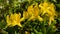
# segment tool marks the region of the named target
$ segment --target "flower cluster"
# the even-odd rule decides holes
[[[50,25],[53,20],[54,22],[54,16],[56,16],[55,11],[55,7],[53,3],[44,2],[42,3],[38,4],[40,5],[36,4],[37,5],[31,4],[33,5],[28,6],[27,11],[24,11],[23,13],[23,17],[21,19],[21,14],[19,13],[20,14],[15,13],[10,15],[7,15],[6,19],[7,23],[7,26],[13,26],[17,25],[21,27],[22,27],[21,23],[20,22],[26,19],[28,19],[28,21],[33,20],[34,21],[35,20],[44,21],[44,18],[42,16],[46,15],[47,16],[49,20],[47,21],[49,21],[48,24]],[[46,17],[46,19],[47,19],[47,18]]]
[[[26,11],[28,15],[29,16],[30,16],[29,20],[33,20],[31,19],[35,20],[33,19],[39,19],[39,21],[43,21],[44,19],[42,16],[46,15],[47,16],[49,20],[48,24],[50,25],[53,20],[54,22],[54,17],[56,16],[55,5],[52,3],[46,2],[42,2],[44,3],[40,3],[38,6],[38,4],[36,5],[32,4],[31,6],[28,6],[27,11]],[[47,18],[46,17],[46,19],[47,19]]]
[[[34,21],[36,19],[40,20],[38,21],[43,21],[43,19],[40,15],[39,17],[39,9],[37,5],[34,6],[33,4],[30,6],[28,6],[27,11],[23,13],[25,15],[26,13],[29,19],[28,20],[28,21],[33,20]]]

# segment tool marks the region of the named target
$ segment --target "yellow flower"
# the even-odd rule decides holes
[[[27,11],[30,17],[31,16],[32,16],[34,11],[33,6],[32,4],[30,7],[29,5]]]
[[[28,21],[33,20],[34,22],[35,19],[39,19],[39,21],[41,21],[44,20],[40,17],[39,16],[39,10],[38,5],[33,6],[35,5],[30,5],[32,6],[28,6],[27,12],[30,17],[29,17]],[[41,19],[42,20],[40,20],[40,19]]]
[[[43,21],[43,18],[39,16],[38,15],[38,20],[41,21]]]
[[[42,3],[38,6],[41,8],[40,11],[42,16],[46,14],[48,15],[45,15],[49,17],[49,21],[48,24],[51,24],[52,21],[54,21],[54,16],[56,16],[55,11],[55,7],[53,3],[46,2]]]
[[[23,12],[23,16],[25,19],[29,17],[28,13],[29,12],[25,11]]]
[[[8,14],[6,18],[7,26],[13,26],[17,25],[21,27],[22,27],[21,23],[20,22],[24,20],[21,18],[20,19],[21,15],[19,12],[19,14],[15,13],[13,14],[9,15]]]
[[[6,20],[8,26],[11,25],[11,21],[9,17],[9,15],[7,15]]]
[[[34,12],[35,14],[33,5],[29,6],[28,7],[27,12],[29,16],[29,17],[28,21],[33,20],[35,19],[35,15]]]
[[[37,17],[39,14],[39,9],[37,5],[35,6],[34,7],[34,15]]]
[[[33,3],[30,7],[29,5],[27,11],[29,15],[38,16],[38,13],[39,9],[37,5],[34,6]]]
[[[54,17],[52,15],[50,18],[49,16],[49,20],[48,24],[50,25],[53,20],[54,22]]]
[[[48,5],[48,3],[46,2],[42,3],[38,6],[41,8],[40,11],[42,14],[43,15],[49,11],[47,11]]]

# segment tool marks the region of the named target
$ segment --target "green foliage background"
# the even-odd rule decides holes
[[[60,26],[59,28],[60,24],[60,0],[47,0],[50,2],[55,4],[57,13],[58,15],[56,19],[57,20],[53,22],[55,23],[53,23],[49,26],[47,25],[47,21],[41,22],[37,21],[39,20],[31,21],[27,21],[27,19],[21,23],[23,26],[23,28],[22,28],[18,26],[11,27],[7,27],[6,29],[2,29],[5,28],[6,25],[6,15],[10,14],[12,12],[13,13],[17,12],[15,13],[21,12],[19,13],[23,14],[23,11],[28,9],[26,8],[33,3],[36,4],[34,3],[38,3],[42,1],[43,2],[45,0],[18,0],[20,1],[16,0],[8,0],[10,2],[6,2],[8,1],[6,0],[0,0],[0,34],[25,34],[25,30],[26,31],[31,34],[60,34]],[[53,29],[53,26],[56,26],[56,29]],[[2,9],[1,7],[2,5]]]

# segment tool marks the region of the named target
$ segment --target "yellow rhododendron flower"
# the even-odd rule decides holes
[[[39,19],[39,21],[42,21],[43,19],[42,17],[39,17],[39,9],[37,5],[35,5],[35,6],[34,5],[28,6],[27,12],[28,12],[28,14],[31,17],[28,19],[29,22],[31,20]],[[34,7],[33,7],[34,6]]]
[[[52,15],[52,12],[55,16],[55,11],[54,7],[55,7],[53,3],[43,2],[45,3],[40,4],[39,6],[41,9],[42,14],[45,15],[43,14],[47,13],[51,15]]]
[[[43,21],[43,18],[39,16],[38,15],[38,20],[41,21]]]
[[[32,4],[30,7],[29,5],[27,10],[29,17],[28,21],[32,20],[33,19],[34,21],[35,16],[34,12],[34,8]]]
[[[25,11],[23,12],[23,16],[25,19],[29,17],[28,13],[29,12]]]
[[[37,5],[35,6],[34,7],[34,15],[37,17],[39,14],[39,9]]]
[[[38,16],[38,11],[39,11],[39,9],[38,6],[36,5],[35,6],[34,5],[28,6],[28,8],[27,11],[29,15]],[[34,6],[34,7],[33,6]]]
[[[19,13],[20,14],[15,13],[10,15],[7,15],[6,19],[7,25],[8,26],[13,26],[17,25],[21,27],[22,27],[21,23],[19,22],[23,21],[23,18],[21,18],[21,14]]]
[[[32,4],[30,7],[29,5],[27,11],[30,17],[31,16],[32,16],[34,11],[33,6]]]
[[[56,16],[55,11],[55,7],[53,3],[45,2],[43,3],[42,3],[38,6],[41,8],[40,11],[42,14],[41,13],[42,17],[45,13],[46,14],[48,15],[45,15],[49,17],[49,21],[48,24],[50,25],[53,20],[54,22],[54,16]]]

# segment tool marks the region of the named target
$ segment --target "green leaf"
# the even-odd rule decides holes
[[[60,3],[58,4],[55,5],[60,8]]]
[[[52,1],[57,2],[56,0],[52,0]]]
[[[3,34],[7,34],[9,33],[3,30],[1,31]]]
[[[32,32],[31,34],[36,34]]]
[[[44,34],[42,32],[38,32],[37,34]]]

